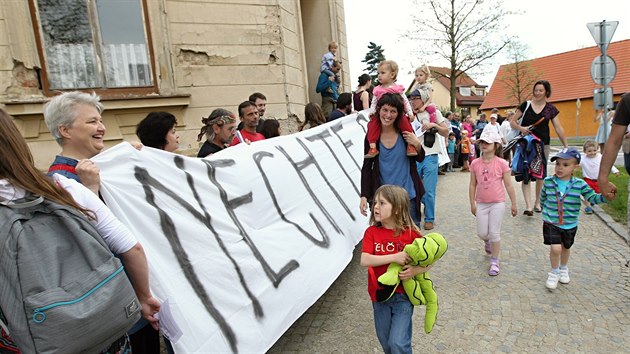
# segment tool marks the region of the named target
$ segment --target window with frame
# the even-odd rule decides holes
[[[459,93],[463,96],[471,96],[471,88],[469,87],[459,87]]]
[[[44,69],[43,78],[45,91],[84,89],[126,89],[149,88],[154,92],[155,82],[151,59],[152,53],[144,0],[30,0],[33,15],[37,41],[40,49],[40,56]]]

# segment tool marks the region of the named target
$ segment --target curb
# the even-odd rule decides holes
[[[616,233],[630,246],[630,237],[628,228],[621,224],[613,220],[602,208],[597,205],[591,206],[593,210],[595,215],[596,215],[604,222]]]

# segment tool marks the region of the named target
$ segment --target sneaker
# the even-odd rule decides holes
[[[570,281],[569,273],[568,268],[561,268],[560,271],[559,282],[563,284],[568,284]]]
[[[546,287],[549,289],[556,289],[559,281],[559,275],[551,272],[549,273],[548,274],[548,278],[546,282]]]
[[[492,253],[491,246],[491,245],[489,241],[484,241],[484,248],[487,255],[488,253],[488,255]]]
[[[370,148],[367,154],[363,156],[365,157],[363,158],[370,159],[376,157],[379,153],[379,151],[375,148]]]
[[[434,226],[433,222],[425,222],[424,225],[424,229],[427,230],[431,230],[435,227]]]
[[[586,215],[587,214],[593,214],[593,209],[590,207],[585,207],[584,211]]]

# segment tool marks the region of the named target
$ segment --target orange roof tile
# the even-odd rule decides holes
[[[592,98],[594,89],[598,87],[591,78],[590,71],[591,64],[595,58],[601,54],[597,46],[585,48],[535,59],[527,61],[534,70],[542,73],[540,79],[548,80],[552,88],[552,94],[548,102],[556,102],[587,98]],[[611,43],[607,50],[607,55],[613,58],[617,67],[616,76],[609,85],[613,90],[614,95],[630,91],[630,39]],[[506,98],[507,89],[501,79],[506,72],[508,64],[500,67],[489,91],[480,109],[499,108],[510,107],[514,105]]]

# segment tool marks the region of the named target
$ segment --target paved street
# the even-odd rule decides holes
[[[626,265],[630,255],[629,244],[596,215],[582,215],[576,241],[569,264],[571,282],[551,292],[544,285],[549,270],[548,247],[542,244],[540,213],[532,217],[522,216],[523,204],[519,183],[515,185],[520,215],[514,218],[506,216],[503,224],[501,262],[501,274],[495,278],[487,275],[489,260],[482,248],[483,244],[475,234],[475,221],[469,210],[468,195],[468,173],[453,172],[439,178],[436,229],[449,241],[449,250],[431,272],[438,294],[440,306],[437,323],[430,335],[423,332],[424,307],[416,307],[414,315],[413,348],[415,352],[475,352],[479,353],[494,352],[586,352],[627,352],[630,347],[630,269]],[[270,349],[270,353],[308,352],[313,353],[357,353],[382,352],[373,327],[372,309],[366,289],[366,270],[359,265],[360,243],[355,250],[353,259],[347,268],[331,287]]]

